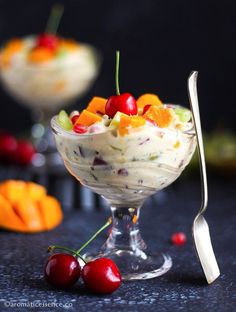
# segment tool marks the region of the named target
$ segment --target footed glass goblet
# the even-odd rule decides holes
[[[81,43],[73,44],[69,43],[70,49],[61,47],[58,52],[53,57],[46,61],[36,62],[29,61],[29,55],[35,47],[37,43],[37,36],[27,36],[18,41],[21,43],[22,48],[12,53],[8,52],[7,44],[0,50],[0,81],[7,92],[22,105],[30,109],[34,123],[31,132],[32,138],[35,142],[36,148],[41,155],[39,164],[33,163],[35,166],[46,164],[48,170],[55,165],[61,165],[61,160],[57,153],[50,129],[48,126],[53,115],[61,108],[71,104],[83,96],[89,90],[99,73],[101,62],[101,56],[97,49],[89,44]]]
[[[101,248],[95,254],[86,254],[85,257],[92,259],[99,257],[108,257],[115,261],[120,270],[124,280],[132,280],[147,279],[159,276],[167,272],[172,267],[172,261],[169,255],[161,253],[158,249],[157,253],[151,253],[141,236],[138,223],[140,214],[140,209],[147,198],[158,191],[166,187],[176,180],[190,161],[196,146],[195,135],[191,121],[188,125],[188,129],[182,130],[171,128],[146,127],[129,133],[122,137],[112,128],[104,132],[84,134],[81,135],[67,131],[61,128],[57,121],[57,116],[50,121],[55,138],[57,148],[69,172],[85,186],[104,197],[110,205],[113,220],[111,232],[107,240]]]

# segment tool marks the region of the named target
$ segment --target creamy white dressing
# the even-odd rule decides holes
[[[116,128],[110,128],[104,125],[104,121],[93,125],[93,127],[100,127],[98,132],[81,135],[72,134],[61,129],[60,134],[55,135],[57,147],[63,159],[68,170],[85,185],[88,186],[98,193],[103,195],[112,203],[116,205],[133,204],[140,202],[150,195],[172,183],[181,173],[190,160],[195,149],[196,143],[194,134],[190,130],[193,126],[191,122],[185,123],[180,130],[175,128],[173,124],[166,128],[159,128],[148,123],[144,126],[130,130],[128,134],[124,136],[120,136]]]

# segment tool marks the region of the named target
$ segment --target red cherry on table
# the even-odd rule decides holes
[[[45,33],[40,35],[39,35],[36,42],[36,46],[39,47],[44,47],[48,48],[52,50],[55,50],[57,48],[59,41],[58,37],[52,34]]]
[[[5,161],[12,161],[13,158],[17,149],[18,145],[16,138],[12,135],[10,134],[4,133],[0,135],[0,158]]]
[[[15,152],[14,159],[17,164],[22,165],[27,165],[31,164],[32,159],[36,151],[34,147],[31,142],[24,140],[19,140],[18,143],[17,148]]]
[[[111,259],[107,258],[100,258],[87,263],[83,268],[82,273],[82,278],[87,288],[94,293],[99,294],[108,294],[113,292],[118,289],[121,284],[121,275],[117,266]]]
[[[80,276],[81,270],[80,266],[76,258],[73,256],[69,254],[63,253],[57,253],[49,257],[44,269],[44,276],[47,282],[52,285],[59,288],[65,288],[71,286],[76,283]]]
[[[138,111],[138,109],[137,104],[135,99],[131,94],[127,93],[122,93],[124,94],[116,95],[109,97],[106,103],[105,110],[105,114],[106,114],[111,118],[113,118],[116,113],[118,111],[128,115],[136,115]]]
[[[178,233],[174,233],[171,237],[171,241],[173,245],[178,245],[180,246],[185,244],[187,239],[186,240],[186,235],[182,232],[176,232]]]

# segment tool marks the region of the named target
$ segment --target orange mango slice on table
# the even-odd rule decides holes
[[[4,196],[0,194],[0,227],[10,230],[14,231],[27,232],[27,228],[26,226],[16,213],[8,200],[4,198]]]
[[[144,94],[140,96],[137,100],[137,105],[139,109],[143,109],[146,105],[153,105],[162,106],[162,102],[157,95],[153,94],[152,94],[146,93],[148,94]]]
[[[0,227],[10,230],[28,233],[44,231],[52,229],[61,223],[63,215],[60,203],[58,202],[56,198],[47,195],[46,189],[42,186],[33,182],[27,182],[14,180],[11,180],[0,183]]]
[[[0,184],[0,194],[1,194],[9,201],[11,205],[13,205],[17,202],[22,200],[27,196],[26,191],[26,182],[22,181],[10,180],[5,181],[7,182],[1,183]]]
[[[162,128],[167,127],[169,126],[173,119],[173,113],[171,109],[162,107],[155,106],[151,106],[143,116],[144,119],[155,121],[158,126]]]
[[[76,124],[81,124],[85,126],[89,126],[95,123],[96,122],[102,121],[102,117],[98,115],[87,110],[83,110],[76,122]]]
[[[100,97],[93,97],[91,101],[89,103],[86,109],[88,111],[97,114],[95,113],[101,114],[105,114],[105,108],[107,100],[107,99]]]
[[[144,118],[140,116],[133,116],[123,115],[120,117],[120,121],[118,130],[120,135],[123,136],[129,133],[129,128],[136,128],[145,125],[146,122]]]
[[[28,194],[29,197],[33,200],[38,201],[45,197],[47,192],[45,187],[41,185],[37,184],[33,182],[27,182],[26,185],[27,190]]]
[[[61,221],[63,217],[63,216],[60,204],[59,203],[54,197],[50,196],[46,196],[43,200],[38,203],[39,210],[41,214],[43,219],[43,223],[46,229],[48,230],[52,229],[58,225]]]
[[[27,197],[25,199],[15,203],[14,207],[13,207],[16,213],[26,226],[29,232],[30,231],[34,232],[35,231],[43,231],[44,229],[44,224],[43,224],[41,215],[36,203],[31,199]]]

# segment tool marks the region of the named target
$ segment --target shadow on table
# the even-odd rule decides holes
[[[207,284],[206,280],[203,275],[203,272],[200,276],[200,273],[186,272],[181,272],[181,273],[171,271],[173,272],[169,272],[168,277],[166,280],[168,283],[180,284],[182,285],[195,286],[207,286]]]
[[[76,294],[82,296],[87,296],[92,295],[94,296],[90,291],[85,288],[83,284],[79,283],[79,282],[75,285],[74,286],[67,289],[62,289],[51,286],[43,279],[32,279],[28,281],[28,286],[33,289],[40,290],[45,292],[50,291],[54,291],[55,293],[55,295],[60,293],[64,295],[67,294]],[[103,296],[101,295],[95,295],[98,296]]]

